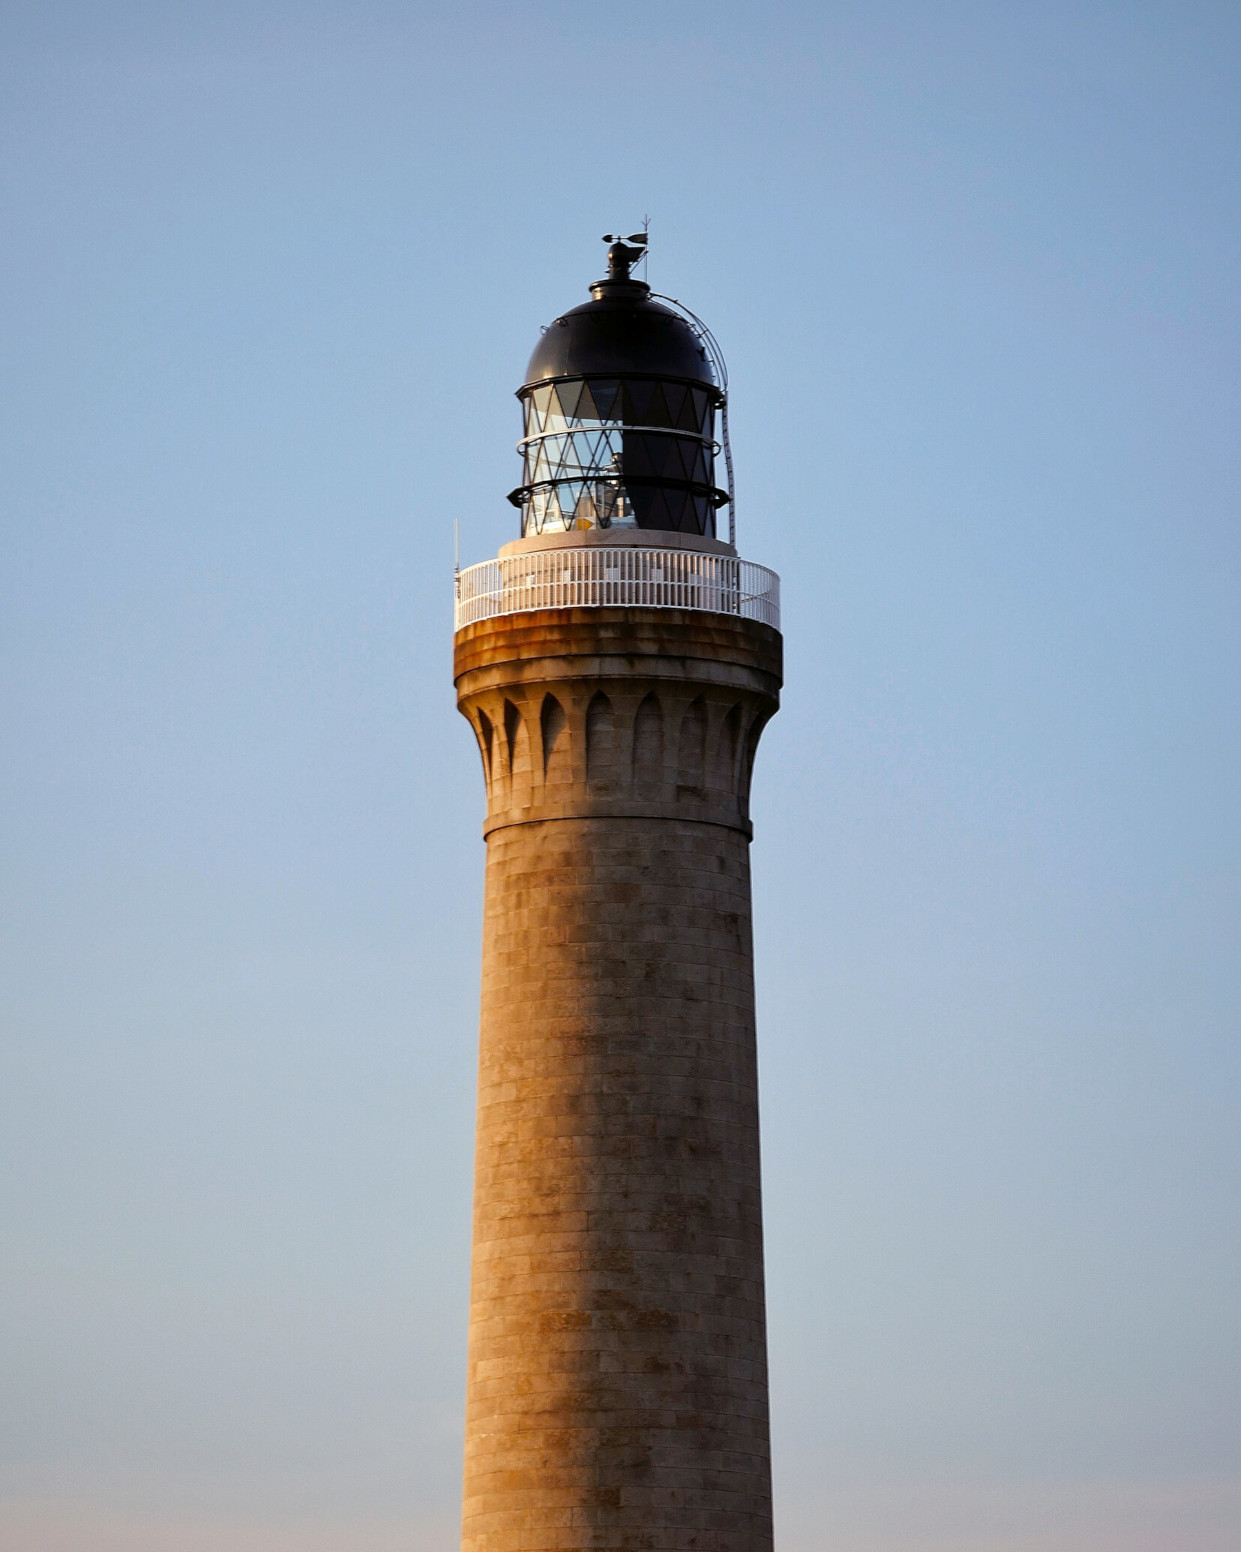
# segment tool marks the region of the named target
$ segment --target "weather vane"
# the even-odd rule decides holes
[[[649,218],[647,218],[642,232],[623,237],[617,234],[604,234],[602,240],[608,244],[609,279],[628,279],[632,266],[649,255]]]

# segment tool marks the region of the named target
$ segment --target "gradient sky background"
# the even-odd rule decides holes
[[[604,258],[598,234],[652,219],[651,281],[707,318],[730,359],[741,550],[784,575],[788,691],[758,761],[754,849],[778,1529],[781,1552],[1234,1552],[1241,1543],[1241,974],[1238,803],[1241,10],[1205,3],[462,3],[8,3],[0,5],[4,1048],[0,1410],[4,1552],[445,1552],[457,1538],[482,853],[478,755],[450,695],[452,521],[468,563],[513,536],[517,384],[541,324],[584,297]]]

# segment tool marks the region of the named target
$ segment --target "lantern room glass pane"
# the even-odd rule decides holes
[[[550,385],[532,390],[527,399],[528,412],[527,431],[540,431],[545,428],[548,409],[552,391]]]
[[[559,402],[560,416],[567,424],[573,423],[578,415],[579,400],[583,385],[580,381],[561,382],[556,387],[556,395]]]
[[[630,379],[624,383],[624,418],[627,423],[636,424],[649,424],[650,402],[654,384],[648,380]]]

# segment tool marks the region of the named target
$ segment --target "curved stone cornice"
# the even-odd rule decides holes
[[[749,788],[754,755],[762,728],[777,709],[782,667],[780,633],[760,622],[691,610],[582,608],[535,611],[490,618],[463,628],[455,638],[454,666],[459,708],[475,728],[489,797],[484,835],[503,827],[552,819],[599,817],[672,818],[726,826],[750,835]]]

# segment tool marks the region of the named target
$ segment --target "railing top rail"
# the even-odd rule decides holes
[[[492,616],[559,607],[638,606],[652,608],[696,609],[756,619],[779,628],[779,578],[772,570],[736,557],[696,551],[626,545],[552,549],[486,560],[456,574],[455,628]]]

